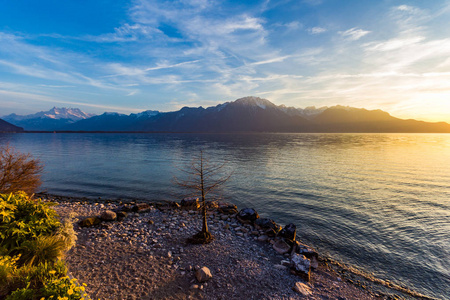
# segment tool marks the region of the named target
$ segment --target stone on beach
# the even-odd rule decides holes
[[[127,217],[129,215],[124,211],[119,211],[115,214],[117,214],[117,221],[121,221]]]
[[[318,252],[310,246],[297,242],[297,240],[293,248],[293,252],[298,253],[303,255],[311,261],[311,266],[314,270],[318,268],[318,257],[319,259]]]
[[[238,213],[237,206],[233,204],[227,203],[219,203],[218,205],[218,209],[217,209],[219,213],[221,213],[225,215],[229,215],[236,214]]]
[[[212,275],[208,267],[203,266],[205,267],[200,268],[196,270],[195,275],[195,276],[199,283],[205,282],[211,279],[212,277]]]
[[[239,212],[236,217],[241,223],[248,224],[253,224],[259,217],[258,213],[253,209],[251,208],[245,208],[240,211]]]
[[[266,235],[274,237],[281,229],[281,226],[279,225],[271,219],[267,218],[257,218],[254,223],[256,229],[259,229],[264,231]]]
[[[296,282],[293,288],[294,291],[304,296],[308,296],[312,294],[312,292],[311,288],[307,285],[303,283],[299,282]]]
[[[310,260],[303,255],[295,253],[291,255],[292,266],[292,270],[304,280],[309,282],[310,280],[310,274],[311,264]]]
[[[101,220],[97,217],[90,217],[82,220],[78,223],[80,227],[91,227],[97,225],[101,223]]]
[[[199,198],[195,197],[189,197],[181,200],[180,204],[182,208],[192,210],[199,210],[200,208]]]
[[[291,223],[287,225],[279,232],[278,236],[283,237],[287,242],[292,243],[295,241],[296,237],[296,225],[292,223]]]
[[[139,203],[135,204],[132,208],[132,211],[135,212],[144,212],[150,210],[151,206],[147,203]]]
[[[118,215],[114,212],[110,210],[105,210],[107,211],[102,212],[100,216],[98,217],[103,221],[112,221],[116,220],[117,216]]]
[[[282,255],[288,253],[292,247],[287,244],[287,243],[282,240],[277,240],[273,245],[274,250],[275,250],[280,254]]]

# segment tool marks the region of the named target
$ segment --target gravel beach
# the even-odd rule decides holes
[[[81,228],[76,222],[74,226],[78,236],[77,245],[68,252],[66,262],[72,275],[87,286],[86,290],[92,299],[340,299],[395,299],[397,296],[388,296],[375,291],[361,282],[357,282],[325,261],[320,259],[318,268],[312,271],[310,283],[289,271],[287,255],[282,255],[275,251],[270,241],[262,241],[257,231],[249,225],[241,225],[233,215],[226,215],[216,212],[211,212],[208,217],[209,228],[215,239],[212,243],[204,245],[187,244],[186,240],[201,229],[201,217],[198,211],[153,206],[144,212],[131,212],[121,221],[105,222],[89,228]],[[55,209],[62,218],[72,215],[79,220],[87,217],[96,216],[107,210],[117,210],[119,206],[117,202],[105,203],[98,203],[81,198],[57,197],[46,195],[38,195],[46,200],[56,202]],[[213,278],[201,283],[196,277],[196,270],[207,266]],[[296,291],[292,288],[297,284],[301,289]]]

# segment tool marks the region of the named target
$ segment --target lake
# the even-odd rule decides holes
[[[179,200],[184,191],[174,184],[173,176],[183,177],[182,169],[201,149],[212,163],[227,162],[224,172],[234,172],[219,194],[225,199],[242,207],[254,207],[262,217],[269,217],[281,224],[293,223],[297,225],[299,238],[337,260],[356,267],[377,277],[401,284],[428,296],[440,299],[449,299],[450,273],[450,134],[83,134],[0,134],[0,144],[8,144],[23,152],[29,152],[44,162],[45,169],[43,189],[53,194],[109,198],[137,198],[145,200]]]

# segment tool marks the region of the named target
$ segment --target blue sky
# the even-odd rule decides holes
[[[113,111],[127,113],[153,109],[163,111],[177,110],[183,106],[209,106],[251,95],[265,98],[275,103],[297,107],[343,105],[385,110],[398,117],[450,122],[450,1],[344,0],[213,1],[203,0],[158,1],[154,0],[123,1],[83,0],[47,1],[0,0],[0,116],[11,113],[26,114],[57,107],[77,107],[92,114]]]

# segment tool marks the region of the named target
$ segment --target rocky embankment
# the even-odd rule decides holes
[[[341,299],[385,299],[391,297],[374,292],[363,284],[357,284],[324,260],[310,247],[299,242],[295,234],[295,225],[291,224],[282,228],[270,219],[261,219],[253,209],[244,209],[238,212],[233,204],[211,207],[208,213],[209,230],[215,237],[213,242],[203,245],[187,244],[186,240],[200,230],[202,223],[197,204],[190,201],[180,204],[172,202],[160,203],[97,203],[84,199],[38,195],[48,200],[57,202],[56,210],[62,217],[75,214],[78,220],[75,226],[78,237],[77,245],[69,252],[66,261],[73,276],[87,284],[87,292],[94,299]]]

